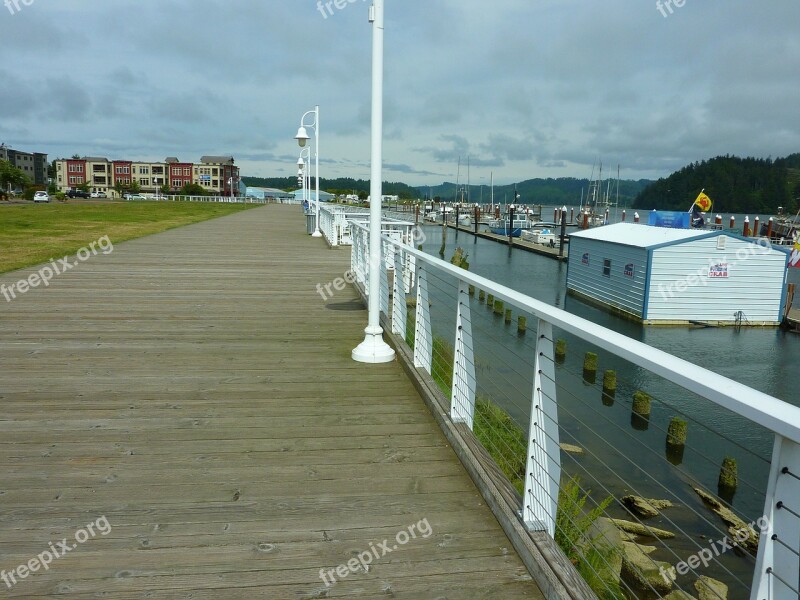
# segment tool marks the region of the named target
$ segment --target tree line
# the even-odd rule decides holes
[[[654,182],[637,196],[634,205],[637,209],[688,210],[702,190],[713,200],[713,212],[775,214],[780,206],[787,212],[796,212],[800,206],[800,152],[783,158],[775,159],[742,158],[729,155],[721,156],[690,164],[669,176]]]

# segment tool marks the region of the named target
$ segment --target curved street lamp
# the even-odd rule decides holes
[[[319,195],[320,176],[319,175],[319,105],[316,105],[314,110],[305,112],[301,118],[299,129],[295,137],[301,148],[305,148],[310,137],[307,132],[307,127],[311,127],[314,131],[315,140],[314,145],[315,169],[316,178],[315,221],[315,230],[312,234],[312,237],[322,237],[319,225],[319,204],[320,200]],[[305,122],[306,116],[314,114],[314,119],[313,123],[307,125]]]

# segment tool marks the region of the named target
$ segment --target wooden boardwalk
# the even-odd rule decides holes
[[[0,304],[0,569],[16,574],[15,586],[0,581],[1,597],[37,598],[290,599],[315,598],[542,598],[540,593],[400,366],[354,364],[349,352],[362,340],[366,317],[349,288],[324,302],[315,288],[343,274],[350,264],[347,249],[328,250],[323,241],[308,237],[299,207],[273,205],[117,245],[109,255],[97,254],[43,286]],[[379,555],[365,571],[361,566],[328,588],[320,577],[320,569],[334,569],[373,547]],[[23,578],[18,568],[66,538],[73,550]],[[0,276],[0,283],[10,284],[38,270],[33,268]],[[84,529],[96,522],[94,537]]]

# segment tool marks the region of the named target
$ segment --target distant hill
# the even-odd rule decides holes
[[[517,191],[520,195],[520,202],[527,204],[560,205],[575,206],[579,205],[582,197],[588,193],[589,183],[587,179],[564,178],[532,179],[517,184]],[[437,186],[421,186],[415,188],[401,182],[383,182],[383,194],[397,195],[402,199],[421,199],[431,197],[447,202],[460,200],[461,196],[456,190],[464,187],[464,200],[468,195],[471,202],[489,202],[491,194],[490,185],[461,185],[457,187],[455,183],[446,182]],[[366,180],[348,178],[328,179],[323,178],[320,185],[322,190],[339,194],[358,194],[364,199],[369,195],[370,183]],[[297,190],[297,181],[295,177],[275,178],[264,178],[243,176],[242,180],[247,186],[275,188],[285,190]],[[619,184],[619,196],[620,206],[630,206],[636,196],[653,181],[647,180],[621,180]],[[511,202],[513,197],[514,184],[494,187],[495,201],[499,203],[504,201]],[[616,181],[611,179],[610,188],[606,181],[603,185],[604,192],[609,191],[612,203],[616,201],[617,192]]]
[[[784,158],[774,160],[770,159],[742,158],[731,156],[721,156],[688,165],[666,178],[659,179],[640,193],[636,198],[634,205],[638,209],[688,210],[702,189],[712,199],[714,212],[775,214],[779,206],[786,208],[788,212],[797,212],[800,193],[800,152]]]
[[[320,184],[320,190],[335,194],[346,195],[354,193],[365,199],[369,196],[370,182],[366,180],[347,178],[326,179],[321,177]],[[242,176],[242,181],[248,186],[274,188],[289,191],[297,190],[297,177],[273,178],[265,178]],[[418,199],[418,190],[403,183],[395,182],[384,182],[382,187],[384,195],[396,195],[403,199]],[[315,185],[313,177],[311,186]]]
[[[520,197],[519,202],[526,204],[539,204],[549,206],[565,205],[570,207],[580,205],[582,196],[586,200],[590,183],[588,179],[564,178],[548,178],[546,179],[531,179],[516,184],[516,189]],[[438,186],[423,186],[418,188],[420,197],[426,198],[431,197],[446,201],[461,200],[461,192],[457,193],[456,183],[446,182]],[[630,206],[636,196],[653,181],[647,180],[619,180],[619,206]],[[468,195],[471,202],[490,202],[491,191],[489,185],[478,186],[474,185],[468,186],[461,184],[464,189],[464,200]],[[495,186],[494,191],[495,202],[513,202],[515,185]],[[613,179],[602,183],[603,194],[609,193],[611,203],[617,202],[617,181]]]

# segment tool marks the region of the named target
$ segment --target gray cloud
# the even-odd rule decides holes
[[[620,165],[625,178],[659,177],[682,165],[723,153],[773,157],[800,150],[800,132],[795,124],[800,92],[799,2],[776,0],[764,5],[744,0],[716,3],[688,2],[665,19],[653,4],[623,1],[531,0],[411,0],[386,6],[384,168],[412,184],[437,184],[445,177],[455,178],[458,160],[469,159],[475,181],[493,171],[498,184],[539,176],[588,176],[594,164]],[[302,112],[321,105],[321,159],[325,176],[365,177],[369,174],[371,94],[371,28],[366,18],[367,2],[350,3],[324,20],[314,0],[275,2],[212,0],[166,0],[162,2],[74,0],[36,1],[18,14],[0,17],[0,32],[8,57],[0,71],[0,134],[14,147],[64,156],[76,152],[158,160],[171,153],[192,161],[204,154],[233,153],[249,175],[292,174],[299,151],[293,138]]]

